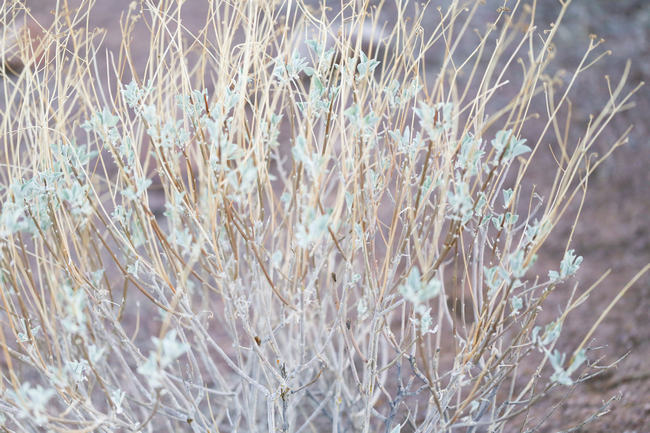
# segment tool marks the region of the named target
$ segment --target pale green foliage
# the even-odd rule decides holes
[[[48,403],[56,393],[53,389],[44,388],[38,384],[33,388],[29,382],[25,382],[21,386],[17,393],[10,391],[10,395],[14,400],[19,408],[19,417],[24,418],[31,418],[39,426],[44,425],[47,421],[47,415]]]
[[[432,319],[430,313],[431,309],[427,307],[427,303],[432,299],[436,297],[440,294],[442,288],[442,284],[437,278],[433,278],[424,284],[421,277],[420,272],[417,267],[413,267],[409,273],[406,282],[400,286],[399,291],[405,299],[413,303],[415,311],[419,317],[418,325],[421,332],[424,333],[431,331]]]
[[[299,52],[294,52],[291,57],[288,63],[286,63],[280,58],[276,59],[276,65],[272,74],[284,84],[288,84],[292,81],[297,79],[300,73],[304,71],[307,66],[307,59],[300,56]]]
[[[162,386],[164,378],[163,370],[168,367],[189,349],[189,345],[185,343],[177,341],[177,331],[173,329],[167,333],[163,339],[152,337],[152,341],[155,347],[150,353],[147,360],[138,367],[137,372],[145,377],[151,387],[156,388]]]
[[[583,259],[581,256],[576,256],[574,251],[572,248],[571,250],[567,250],[561,262],[560,268],[559,272],[551,270],[548,273],[549,280],[553,282],[559,281],[567,278],[577,272],[581,263]]]
[[[504,161],[508,162],[517,157],[531,151],[530,147],[525,145],[526,139],[516,139],[513,135],[512,130],[501,130],[496,133],[495,139],[491,140],[491,144],[497,152],[493,163],[497,165]]]
[[[587,360],[584,349],[578,352],[573,360],[566,370],[563,367],[566,355],[562,354],[556,350],[549,357],[551,364],[555,371],[551,378],[552,381],[567,386],[573,385],[575,383],[570,376]]]
[[[209,2],[205,26],[194,36],[183,23],[182,3],[169,2],[169,11],[146,2],[127,19],[144,24],[151,37],[145,68],[138,70],[129,47],[131,25],[125,26],[124,48],[110,86],[101,85],[91,53],[100,53],[91,34],[59,46],[85,47],[53,59],[41,72],[29,71],[6,87],[27,102],[6,108],[6,159],[0,168],[7,181],[0,190],[0,280],[3,308],[0,341],[6,367],[0,373],[0,422],[9,431],[143,431],[399,432],[500,431],[531,426],[517,415],[557,387],[578,385],[591,365],[582,344],[571,354],[558,352],[563,320],[585,297],[573,295],[561,310],[545,308],[548,296],[575,275],[583,259],[568,245],[558,271],[540,270],[535,260],[576,193],[581,192],[596,160],[585,160],[602,127],[589,129],[576,147],[557,134],[557,112],[541,110],[546,133],[532,141],[526,125],[538,103],[564,109],[568,103],[546,72],[555,29],[516,26],[502,14],[489,26],[479,25],[480,50],[475,35],[467,36],[481,2],[467,6],[453,0],[439,13],[428,5],[411,10],[398,1],[400,23],[389,22],[370,44],[364,38],[368,28],[382,28],[381,4],[365,10],[347,1],[334,19],[297,3],[239,2]],[[541,145],[562,146],[556,179],[548,197],[526,196],[527,169]],[[56,38],[75,38],[84,32],[66,27],[70,21],[58,8]],[[607,117],[626,106],[626,97],[616,94],[607,109]],[[431,13],[441,26],[418,26]],[[47,116],[34,108],[48,102]],[[463,55],[460,42],[475,44]],[[533,17],[521,10],[522,23]]]
[[[357,72],[358,74],[356,78],[357,81],[361,81],[369,79],[372,75],[380,62],[374,59],[369,59],[364,52],[360,52],[360,60],[357,66]]]

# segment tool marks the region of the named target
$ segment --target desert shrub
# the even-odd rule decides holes
[[[57,7],[54,24],[42,36],[51,48],[37,64],[4,81],[0,252],[2,379],[0,386],[0,423],[6,431],[368,431],[404,432],[536,430],[544,426],[525,421],[526,410],[551,392],[566,390],[593,373],[586,345],[601,312],[585,328],[585,339],[565,351],[556,347],[564,321],[594,287],[580,291],[572,279],[582,260],[568,240],[555,268],[541,273],[532,265],[551,232],[586,192],[589,175],[625,139],[626,133],[602,156],[591,155],[590,149],[613,116],[629,106],[632,93],[623,92],[626,72],[602,112],[592,117],[577,144],[568,142],[571,85],[604,53],[595,37],[589,40],[585,56],[568,79],[545,74],[554,54],[553,37],[570,2],[566,1],[552,27],[536,27],[533,7],[518,2],[508,7],[453,1],[443,9],[397,2],[388,6],[396,19],[385,25],[381,7],[349,1],[336,13],[297,2],[206,3],[205,25],[192,32],[182,24],[182,2],[133,3],[123,17],[124,46],[101,68],[100,36],[84,27],[91,5],[84,3],[76,12]],[[527,169],[550,142],[557,168],[550,184],[533,190],[526,182]],[[555,320],[542,320],[538,314],[554,292],[566,292]],[[129,54],[135,30],[151,36],[146,61]],[[6,25],[22,16],[21,4],[2,6]],[[426,29],[419,24],[433,13],[439,25]],[[546,111],[531,112],[538,99]]]

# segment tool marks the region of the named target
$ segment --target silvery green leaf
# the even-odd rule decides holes
[[[472,176],[476,175],[479,171],[481,158],[483,157],[484,151],[480,149],[481,144],[481,140],[476,140],[472,134],[468,133],[462,139],[460,148],[455,167],[466,170],[469,175]]]
[[[516,278],[520,278],[523,277],[528,267],[524,265],[525,255],[523,250],[518,250],[510,255],[509,262],[511,274]]]
[[[183,230],[176,229],[172,229],[171,240],[182,249],[183,254],[187,254],[192,244],[193,238],[188,227],[183,227]]]
[[[354,230],[358,240],[363,241],[365,241],[366,237],[363,229],[359,223],[355,223],[354,226]]]
[[[517,139],[513,135],[513,130],[501,130],[496,133],[495,138],[491,142],[492,146],[497,150],[495,157],[494,164],[496,165],[501,158],[506,163],[520,155],[531,151],[530,147],[525,145],[526,139]]]
[[[520,296],[515,296],[511,298],[511,306],[512,310],[511,314],[517,314],[523,307],[523,301]]]
[[[503,199],[504,203],[503,207],[505,208],[509,207],[509,203],[511,198],[513,194],[513,190],[510,188],[509,188],[502,191]]]
[[[139,201],[144,195],[146,191],[152,183],[151,179],[143,177],[136,177],[134,181],[135,185],[134,186],[130,186],[125,189],[121,191],[122,196],[129,201]]]
[[[302,163],[305,165],[311,164],[311,160],[306,147],[306,139],[302,136],[298,136],[295,144],[292,149],[292,154],[295,161]]]
[[[127,272],[135,277],[139,276],[138,275],[140,264],[140,260],[135,260],[134,262],[127,265]]]
[[[253,162],[252,158],[248,158],[246,162],[240,165],[239,169],[241,181],[239,187],[242,192],[246,194],[250,192],[258,178],[258,173],[257,168]]]
[[[130,224],[132,213],[132,209],[126,209],[121,205],[117,205],[114,210],[111,216],[116,222],[126,227]]]
[[[546,346],[552,343],[558,339],[561,333],[562,327],[562,323],[559,319],[550,323],[544,328],[544,332],[540,338],[539,342],[542,346]]]
[[[566,252],[560,266],[560,272],[550,270],[548,274],[550,282],[555,282],[563,280],[572,275],[578,270],[583,258],[575,255],[575,251],[572,249]]]
[[[407,280],[407,284],[410,289],[415,293],[420,291],[421,285],[421,278],[419,268],[414,266],[409,273]]]
[[[45,424],[47,421],[47,416],[46,409],[51,398],[56,394],[55,390],[48,388],[44,388],[40,385],[32,387],[29,382],[25,382],[21,386],[16,396],[16,402],[21,409],[21,413],[20,414],[22,418],[32,416],[34,420],[39,426]]]
[[[90,280],[92,284],[96,287],[99,287],[104,271],[103,269],[99,269],[95,271],[90,273]]]
[[[156,134],[155,127],[159,120],[157,111],[155,105],[147,104],[143,106],[141,114],[142,118],[148,123],[149,128],[147,131],[149,135]]]
[[[59,196],[61,200],[68,201],[71,207],[71,211],[73,215],[78,216],[80,215],[87,216],[91,214],[93,210],[88,202],[87,197],[89,185],[82,185],[74,181],[68,188],[60,189],[59,192]]]
[[[61,319],[61,322],[66,329],[72,333],[83,332],[86,321],[86,316],[85,309],[87,302],[87,297],[85,292],[83,289],[79,288],[75,290],[67,284],[65,284],[61,287],[61,291],[58,296],[64,308],[64,315]]]
[[[570,366],[568,367],[567,372],[570,375],[574,373],[587,359],[586,357],[586,353],[585,349],[581,349],[575,356]]]
[[[162,349],[161,361],[161,366],[164,368],[170,364],[179,357],[189,350],[189,345],[186,344],[177,340],[177,331],[172,328],[161,341],[154,336],[152,339],[156,345],[160,345]]]
[[[498,154],[502,153],[506,146],[508,141],[512,134],[512,130],[501,130],[496,133],[495,138],[491,142],[492,146],[494,147]],[[501,155],[496,155],[499,156]]]
[[[19,332],[18,335],[17,342],[23,343],[29,341],[29,338],[26,325],[25,324],[25,319],[21,319],[20,322],[20,327],[22,330],[22,332]],[[40,325],[30,329],[31,335],[36,336],[38,332],[39,332],[41,328]]]
[[[96,345],[92,344],[88,346],[88,356],[92,364],[94,364],[98,363],[105,352],[105,348],[98,348]]]
[[[322,50],[322,47],[318,41],[314,39],[309,39],[305,41],[306,45],[317,55],[321,55],[320,54]]]
[[[388,131],[389,136],[397,143],[400,150],[405,150],[409,148],[411,136],[409,126],[407,125],[404,130],[403,134],[398,130],[392,130]]]
[[[406,300],[414,304],[416,307],[439,295],[442,288],[442,283],[439,279],[435,277],[425,284],[422,283],[420,271],[417,266],[414,266],[408,274],[406,282],[399,287],[399,291]]]
[[[348,191],[345,191],[345,198],[346,206],[349,212],[351,211],[353,202],[353,198],[352,194]]]
[[[400,83],[394,78],[389,85],[384,88],[384,92],[388,97],[390,107],[393,108],[399,103],[399,97],[396,95],[400,87]]]
[[[442,133],[450,130],[452,126],[452,118],[453,103],[439,103],[433,106],[421,102],[415,112],[419,119],[420,126],[427,134],[429,139],[436,140]]]
[[[411,99],[415,97],[417,94],[423,87],[420,83],[418,77],[414,77],[411,81],[407,87],[403,92],[399,102],[400,105],[403,105]]]
[[[539,221],[536,219],[532,225],[527,225],[524,232],[524,236],[526,237],[527,241],[528,242],[532,242],[537,235],[539,228]]]
[[[137,106],[139,102],[143,95],[143,93],[135,81],[136,80],[132,80],[129,84],[123,86],[121,90],[122,95],[125,101],[129,107],[133,108]]]
[[[430,312],[432,308],[426,308],[418,312],[420,318],[419,323],[419,327],[422,333],[425,334],[431,331],[431,327],[433,323]]]
[[[481,213],[484,207],[486,207],[487,203],[487,199],[484,192],[480,192],[478,196],[478,199],[475,207],[477,213]]]
[[[147,381],[152,388],[159,388],[162,384],[162,375],[159,368],[158,364],[156,361],[156,357],[154,352],[152,352],[144,363],[139,366],[136,371],[147,379]]]
[[[433,122],[436,117],[437,110],[433,107],[424,103],[425,102],[420,102],[418,106],[419,107],[414,110],[419,119],[419,123],[422,129],[426,131],[429,136],[429,138],[433,139],[437,138],[437,134],[434,128]]]
[[[282,252],[279,250],[277,251],[275,251],[271,257],[271,263],[273,267],[277,267],[281,264],[283,256]]]
[[[390,109],[394,109],[398,106],[403,107],[409,100],[413,99],[422,88],[417,77],[411,80],[408,86],[402,91],[401,95],[398,95],[398,92],[401,87],[400,81],[393,79],[389,85],[384,89],[384,93],[387,95]]]
[[[552,282],[556,282],[560,280],[560,275],[557,271],[551,270],[549,270],[548,273],[548,277],[551,283]]]
[[[360,109],[358,105],[354,104],[344,111],[344,115],[346,116],[350,119],[352,123],[357,123],[359,122],[360,114]]]
[[[572,249],[566,252],[560,266],[562,279],[574,274],[579,268],[583,260],[582,256],[576,256],[575,251]]]
[[[461,179],[456,179],[453,190],[449,192],[447,200],[451,211],[450,218],[461,221],[464,224],[468,222],[472,217],[474,204],[469,189],[469,185]]]
[[[87,380],[86,375],[86,371],[89,367],[88,362],[83,359],[79,361],[72,360],[67,362],[65,367],[72,380],[74,384],[79,384]]]
[[[358,301],[357,308],[357,314],[359,318],[359,320],[363,320],[368,317],[368,303],[365,296]]]
[[[420,297],[423,302],[432,299],[440,294],[442,287],[442,282],[438,278],[434,277],[422,288]]]
[[[120,414],[124,412],[122,406],[126,393],[120,390],[121,389],[117,389],[111,392],[111,399],[115,407],[115,410],[116,414]]]
[[[310,67],[305,67],[304,70],[305,74],[310,77],[315,78],[317,78],[315,74],[316,74],[316,70],[314,68]]]
[[[490,294],[494,292],[502,285],[503,281],[499,272],[499,266],[492,267],[484,267],[484,280],[490,290]]]
[[[12,202],[6,201],[2,207],[0,217],[0,237],[5,238],[11,234],[26,230],[28,227],[28,223],[24,211],[24,207]]]
[[[565,371],[564,366],[566,355],[555,349],[552,354],[546,351],[550,362],[554,370],[554,374],[550,378],[552,382],[558,383],[566,386],[570,386],[574,384],[574,382],[571,378],[571,376],[586,360],[585,352],[584,349],[578,352],[569,367]]]
[[[569,386],[573,384],[569,374],[563,369],[563,366],[565,358],[565,354],[561,353],[556,349],[555,349],[552,354],[549,354],[549,360],[554,370],[554,373],[551,377],[551,381],[562,384],[562,385]]]
[[[197,90],[193,90],[190,95],[177,95],[177,104],[184,112],[193,117],[197,117],[201,115],[205,107],[205,99],[207,99],[207,89],[203,89],[202,91]]]
[[[445,103],[440,103],[436,105],[436,110],[442,113],[442,120],[438,119],[437,124],[442,124],[445,129],[451,126],[450,122],[453,108],[453,103],[449,102]]]
[[[517,140],[513,143],[510,151],[508,156],[511,160],[522,154],[527,153],[531,151],[530,147],[524,144],[526,140],[527,139],[520,139],[522,140]]]
[[[360,55],[360,60],[357,66],[357,70],[358,74],[357,81],[363,80],[371,76],[371,75],[379,64],[377,60],[372,59],[368,59],[365,53],[361,52]]]
[[[309,225],[309,236],[311,241],[316,242],[322,238],[327,230],[329,222],[329,214],[324,214],[315,218]]]
[[[280,82],[285,83],[292,81],[298,78],[300,73],[307,67],[307,59],[300,56],[299,52],[294,52],[289,62],[290,63],[285,63],[281,58],[277,58],[275,67],[273,73],[274,76],[280,80]]]

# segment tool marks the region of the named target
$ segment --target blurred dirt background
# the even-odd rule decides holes
[[[596,145],[601,152],[631,124],[635,125],[628,144],[614,153],[590,181],[588,194],[572,245],[584,260],[578,279],[584,289],[611,267],[612,273],[573,317],[565,324],[561,345],[568,349],[578,344],[599,313],[638,270],[650,261],[650,142],[650,89],[646,85],[635,96],[636,107],[619,116]],[[545,420],[547,425],[538,431],[551,432],[571,429],[594,413],[612,411],[573,431],[650,433],[650,282],[650,276],[646,275],[634,286],[609,315],[593,338],[592,347],[602,347],[589,355],[590,361],[602,357],[599,365],[607,365],[626,355],[616,368],[572,390],[571,395],[549,399],[538,406],[529,415],[529,423]],[[642,81],[650,82],[650,0],[574,0],[556,39],[556,58],[551,68],[574,70],[588,45],[590,33],[605,39],[604,47],[612,53],[585,73],[572,94],[575,141],[587,123],[589,115],[606,103],[608,96],[605,74],[615,83],[623,70],[627,59],[631,60],[630,86]],[[119,22],[120,14],[128,8],[131,0],[97,0],[90,24],[107,29],[104,47],[117,53],[121,39]],[[541,274],[558,267],[571,226],[569,222],[558,228],[537,262]],[[204,20],[206,0],[189,0],[184,5],[183,23],[191,29]],[[550,182],[547,174],[555,169],[552,157],[540,158],[530,172],[529,183],[540,185]],[[56,5],[56,0],[28,0],[27,4],[38,21],[46,25],[51,21],[51,11]],[[538,0],[538,24],[546,29],[561,7],[557,0]],[[494,19],[501,0],[488,0],[478,18]],[[136,34],[133,47],[136,58],[144,58],[148,35],[140,42]],[[604,410],[600,409],[612,396],[617,398]],[[388,0],[386,14],[389,21],[392,0]],[[551,304],[546,311],[553,318],[555,313]],[[102,58],[99,63],[105,67],[106,63]],[[333,8],[338,2],[329,2]]]

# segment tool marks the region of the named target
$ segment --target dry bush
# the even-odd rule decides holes
[[[567,96],[576,79],[604,53],[594,38],[578,68],[564,80],[544,73],[554,54],[553,38],[570,2],[566,1],[553,27],[535,27],[533,7],[518,2],[492,11],[495,20],[471,31],[486,4],[454,1],[445,9],[394,2],[392,22],[384,23],[381,6],[351,0],[336,13],[293,2],[221,2],[208,5],[204,26],[193,33],[182,24],[182,3],[144,1],[124,11],[122,51],[110,54],[107,84],[97,66],[101,36],[87,26],[90,1],[73,10],[57,5],[54,24],[43,31],[40,61],[3,80],[0,242],[2,380],[0,384],[0,419],[5,431],[260,431],[407,432],[536,430],[522,415],[540,399],[594,374],[586,343],[607,309],[585,324],[585,339],[566,354],[554,348],[564,320],[594,288],[580,289],[571,279],[582,259],[569,246],[546,276],[531,272],[536,255],[571,203],[584,198],[589,176],[628,135],[611,143],[607,153],[595,158],[589,150],[611,119],[629,106],[633,91],[623,92],[627,69],[600,113],[593,117],[577,143],[569,143],[570,107]],[[525,185],[526,173],[543,143],[551,142],[558,170],[542,196]],[[564,306],[552,323],[542,323],[538,315],[548,296],[559,289],[566,291]],[[131,36],[139,25],[150,38],[144,69],[131,57]],[[20,3],[3,4],[2,17],[6,29],[26,14]],[[536,143],[519,138],[527,127],[540,131]],[[423,16],[436,15],[438,27],[422,28]],[[547,111],[536,115],[529,108],[539,98]]]

